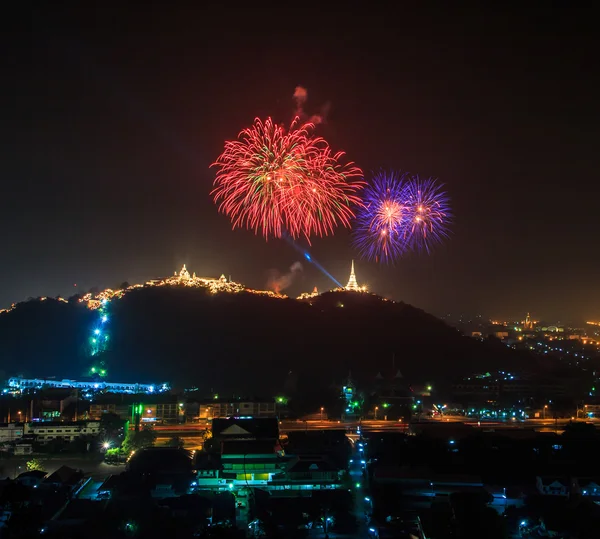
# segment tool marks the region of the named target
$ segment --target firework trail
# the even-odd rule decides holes
[[[257,118],[253,126],[242,131],[237,140],[226,142],[224,151],[212,165],[218,168],[212,194],[221,212],[231,218],[233,228],[244,227],[262,234],[265,238],[274,237],[281,238],[285,230],[293,239],[303,236],[310,242],[310,236],[328,236],[340,224],[348,228],[354,215],[350,206],[361,203],[357,193],[363,186],[362,171],[351,163],[341,165],[342,151],[333,155],[325,139],[311,136],[314,125],[309,123],[301,125],[297,117],[287,132],[268,118],[264,123]],[[297,103],[303,102],[301,92]]]

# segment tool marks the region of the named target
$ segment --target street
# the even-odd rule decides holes
[[[47,457],[36,455],[8,459],[0,461],[0,477],[4,478],[7,477],[13,478],[26,471],[26,463],[34,457],[41,462],[46,472],[50,475],[62,466],[67,466],[74,469],[79,469],[83,471],[85,475],[93,480],[100,481],[113,474],[118,474],[125,471],[125,465],[108,465],[97,457],[93,458],[82,456],[57,456]]]

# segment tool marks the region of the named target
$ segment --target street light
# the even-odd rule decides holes
[[[323,421],[323,415],[324,407],[320,407],[320,420]]]
[[[544,405],[543,412],[543,418],[545,421],[546,417],[546,409],[548,409],[548,405],[546,405],[548,404]]]
[[[327,517],[326,515],[326,517],[324,520],[324,526],[325,538],[328,539],[329,535],[328,534],[328,524],[332,521],[331,517]]]
[[[377,413],[379,409],[378,405],[377,407],[376,405],[375,408],[374,419],[377,420]]]

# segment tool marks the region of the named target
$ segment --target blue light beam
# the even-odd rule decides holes
[[[286,234],[282,235],[286,241],[296,250],[303,255],[305,259],[316,267],[327,277],[333,282],[340,288],[344,288],[342,284],[329,273],[319,262],[312,258],[309,252],[304,250],[302,247],[298,246],[290,236]]]

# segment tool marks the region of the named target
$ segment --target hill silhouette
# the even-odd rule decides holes
[[[388,301],[375,295],[347,292],[329,292],[305,301],[271,298],[247,293],[231,294],[211,294],[205,289],[172,286],[137,289],[110,303],[110,348],[106,355],[110,381],[171,382],[174,386],[199,388],[202,393],[273,395],[281,392],[290,371],[295,374],[304,390],[318,390],[344,378],[350,370],[357,381],[369,382],[379,372],[390,373],[392,356],[407,381],[413,383],[451,381],[464,374],[502,369],[537,370],[535,359],[492,341],[481,342],[464,336],[440,320],[410,305]],[[68,302],[53,300],[24,302],[11,311],[0,315],[0,360],[6,375],[47,376],[80,378],[90,365],[86,347],[98,315],[72,297]]]

